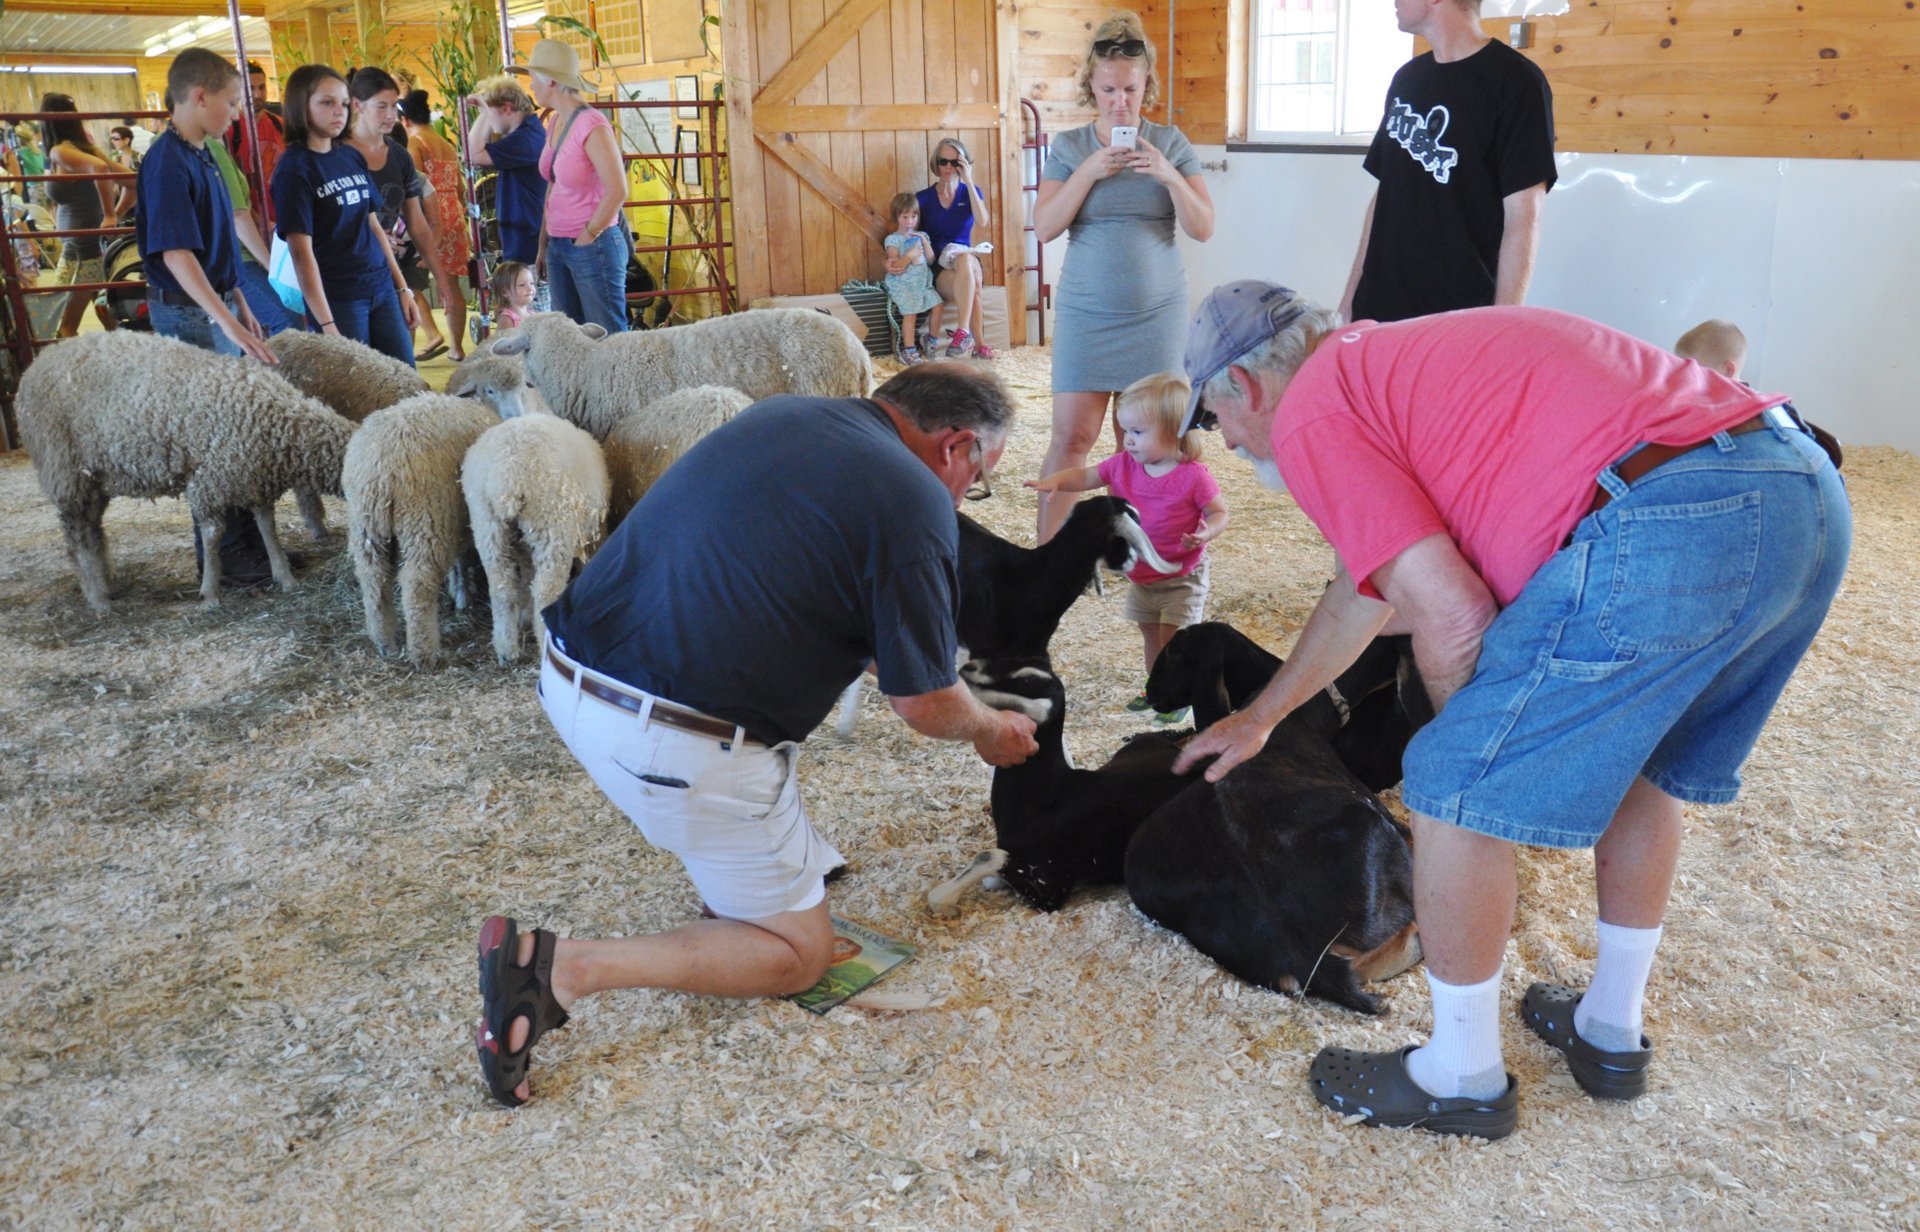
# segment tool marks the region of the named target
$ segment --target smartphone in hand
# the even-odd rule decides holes
[[[1111,131],[1109,146],[1130,149],[1137,148],[1138,130],[1136,126],[1114,126]]]

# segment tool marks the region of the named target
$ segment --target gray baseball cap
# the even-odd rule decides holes
[[[1288,327],[1311,307],[1311,303],[1287,287],[1260,280],[1243,280],[1216,287],[1203,301],[1190,321],[1184,363],[1185,371],[1193,391],[1182,432],[1217,426],[1212,414],[1201,409],[1201,386],[1245,353]]]

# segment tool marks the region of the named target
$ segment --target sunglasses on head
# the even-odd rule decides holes
[[[963,160],[956,158],[937,158],[937,166],[948,167],[958,167],[962,165]]]
[[[1212,431],[1218,429],[1217,415],[1202,402],[1195,410],[1188,430],[1201,430]]]
[[[1107,57],[1116,55],[1131,58],[1136,58],[1144,55],[1146,50],[1146,42],[1139,38],[1096,40],[1091,47],[1096,56]]]

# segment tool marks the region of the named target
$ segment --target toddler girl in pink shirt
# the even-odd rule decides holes
[[[1176,630],[1201,621],[1209,582],[1204,546],[1224,531],[1230,515],[1217,483],[1200,458],[1202,448],[1199,431],[1179,434],[1189,403],[1190,386],[1179,374],[1161,373],[1136,381],[1119,395],[1116,412],[1123,449],[1095,467],[1067,469],[1025,485],[1036,490],[1081,492],[1106,487],[1133,505],[1154,548],[1180,572],[1165,575],[1140,562],[1131,569],[1125,614],[1141,628],[1147,673]],[[1171,726],[1186,722],[1188,709],[1155,715],[1156,724]],[[1143,713],[1148,706],[1144,690],[1126,708]]]

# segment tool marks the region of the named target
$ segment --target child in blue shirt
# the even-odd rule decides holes
[[[239,249],[229,194],[206,143],[210,134],[224,132],[240,103],[240,74],[232,64],[212,52],[196,48],[183,52],[168,69],[168,93],[172,115],[167,131],[153,142],[138,171],[136,233],[148,285],[150,316],[156,332],[210,350],[278,362],[262,341],[261,328],[239,288]],[[250,517],[236,523],[251,526]]]
[[[399,267],[377,213],[379,198],[361,153],[338,140],[348,121],[348,83],[326,65],[309,64],[297,68],[287,81],[283,100],[287,148],[275,170],[271,187],[277,232],[288,244],[304,297],[310,326],[325,334],[348,337],[411,365],[416,310]]]
[[[223,354],[244,355],[275,365],[279,360],[263,341],[263,331],[240,288],[239,249],[231,197],[207,143],[211,135],[224,132],[241,105],[239,71],[212,51],[197,48],[185,51],[169,66],[167,97],[171,118],[167,131],[153,142],[139,167],[136,183],[136,242],[143,259],[151,323],[158,334]],[[226,529],[219,547],[222,583],[240,589],[272,581],[271,567],[257,523],[249,510],[231,507],[224,512]],[[200,527],[195,525],[196,551],[201,549]]]

